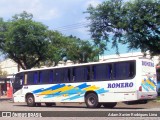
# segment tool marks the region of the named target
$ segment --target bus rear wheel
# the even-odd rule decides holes
[[[44,104],[48,107],[50,107],[57,104],[54,103],[46,103]]]
[[[85,102],[88,108],[98,108],[102,105],[98,102],[98,96],[94,93],[91,93],[87,94],[85,98]]]
[[[109,103],[103,103],[103,106],[106,108],[114,108],[117,104],[117,102],[111,102]]]
[[[28,96],[27,94],[26,101],[28,106],[30,107],[34,107],[36,104],[34,98],[34,96],[30,94]]]

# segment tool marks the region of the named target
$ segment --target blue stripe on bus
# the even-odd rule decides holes
[[[95,91],[99,94],[105,93],[110,91],[108,90],[104,90],[106,89],[102,88]]]
[[[83,94],[87,91],[75,88],[73,88],[73,89],[62,92],[58,92],[53,94],[46,95],[44,98],[56,97],[61,96],[65,94],[67,94],[67,96],[71,96],[71,95],[79,93],[77,94],[81,95],[79,94]]]
[[[84,95],[83,96],[77,95],[70,97],[62,100],[62,101],[71,100],[77,99],[83,97]]]
[[[80,88],[78,89],[83,89],[92,85],[86,85],[88,84],[84,83],[76,87]]]
[[[48,98],[60,96],[61,95],[60,92],[56,92],[58,93],[50,94],[46,95],[44,98]]]
[[[45,89],[43,88],[33,91],[32,91],[34,94],[42,92],[49,90],[54,90],[65,86],[65,84],[57,84],[59,85],[52,86],[48,88]]]

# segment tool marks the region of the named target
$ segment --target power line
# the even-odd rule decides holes
[[[62,27],[52,28],[58,31],[64,31],[76,29],[82,28],[87,26],[88,24],[88,22],[82,22],[84,23],[80,22],[82,23],[77,23],[63,26]]]

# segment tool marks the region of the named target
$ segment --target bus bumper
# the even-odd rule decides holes
[[[143,93],[145,92],[139,92],[138,95],[138,100],[152,100],[153,98],[153,100],[157,98],[157,92],[149,92]]]

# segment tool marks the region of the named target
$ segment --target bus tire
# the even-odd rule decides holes
[[[86,106],[89,108],[98,108],[102,105],[98,102],[98,96],[94,93],[90,93],[86,95],[85,100]]]
[[[111,102],[109,103],[103,103],[103,106],[106,108],[114,108],[117,104],[117,102]]]
[[[54,103],[46,103],[44,104],[48,107],[50,107],[57,104]]]
[[[34,107],[36,104],[34,98],[35,97],[31,94],[29,94],[28,96],[27,94],[26,101],[28,106],[30,107]]]

